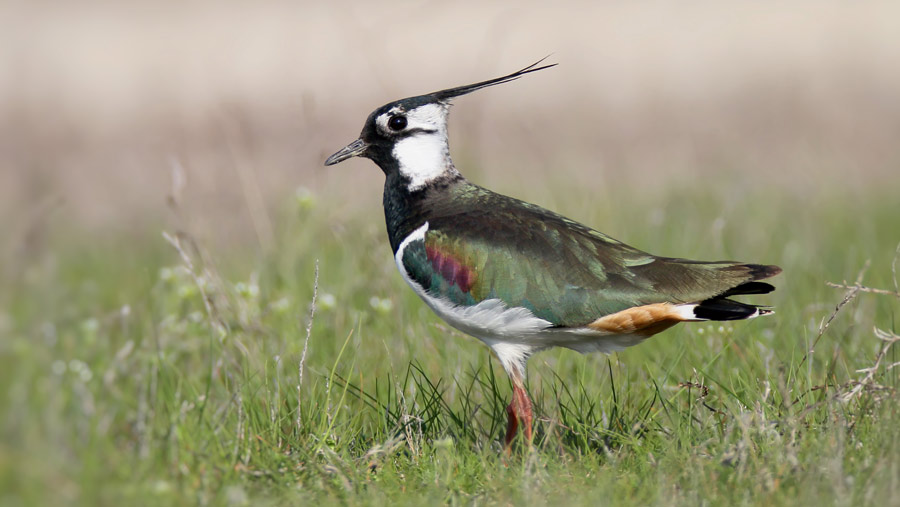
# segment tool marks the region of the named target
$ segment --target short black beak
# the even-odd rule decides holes
[[[359,156],[363,154],[368,147],[368,144],[361,139],[356,140],[332,155],[326,160],[324,165],[328,166],[336,164],[352,157]]]

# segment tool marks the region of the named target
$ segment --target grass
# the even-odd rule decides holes
[[[623,504],[897,504],[900,500],[900,412],[897,395],[899,351],[875,335],[895,336],[900,299],[894,295],[828,287],[826,281],[853,284],[869,261],[859,283],[895,293],[899,205],[888,189],[847,196],[836,191],[802,199],[788,190],[746,189],[724,196],[712,188],[729,188],[726,181],[703,187],[634,194],[630,210],[652,210],[656,219],[615,206],[567,207],[564,190],[547,194],[552,206],[637,246],[660,254],[779,263],[785,270],[774,294],[758,298],[777,306],[776,316],[749,322],[682,325],[629,350],[606,357],[553,349],[531,359],[528,380],[538,420],[533,451],[518,446],[507,460],[500,450],[510,383],[483,345],[443,325],[403,284],[390,259],[379,216],[364,212],[336,220],[332,195],[283,203],[275,221],[275,247],[264,254],[249,248],[213,249],[189,234],[158,235],[163,227],[137,232],[132,240],[52,230],[46,247],[13,260],[0,300],[0,405],[4,414],[0,450],[0,505],[115,504],[290,504],[315,502],[365,504]]]

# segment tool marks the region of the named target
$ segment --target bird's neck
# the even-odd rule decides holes
[[[406,176],[397,171],[388,173],[385,182],[383,197],[383,202],[387,231],[392,249],[395,253],[404,238],[432,217],[446,213],[455,197],[464,187],[472,185],[451,165],[452,171],[446,171],[429,180],[426,184],[420,187],[411,187]]]

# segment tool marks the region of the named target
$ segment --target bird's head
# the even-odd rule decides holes
[[[332,155],[325,162],[326,166],[333,165],[352,157],[359,156],[371,159],[388,175],[398,171],[406,180],[410,190],[421,188],[431,180],[449,171],[455,171],[449,153],[447,121],[452,99],[486,87],[508,82],[517,79],[525,74],[552,67],[557,64],[539,66],[543,59],[514,73],[494,79],[395,101],[380,107],[370,114],[363,128],[359,138]]]

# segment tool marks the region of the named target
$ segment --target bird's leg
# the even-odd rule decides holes
[[[516,434],[518,427],[518,420],[515,408],[515,396],[506,409],[508,416],[508,424],[505,439],[505,449],[508,454],[511,450],[511,444]]]
[[[524,435],[527,442],[531,446],[532,438],[532,422],[533,418],[532,405],[531,401],[525,389],[520,380],[514,379],[513,386],[513,397],[511,403],[507,406],[508,424],[505,440],[505,445],[507,452],[511,452],[511,444],[516,434],[520,420],[522,422]]]
[[[532,439],[532,424],[533,418],[532,403],[528,394],[523,386],[514,386],[513,395],[518,404],[518,418],[522,421],[524,434],[525,438],[529,445],[531,445]]]

